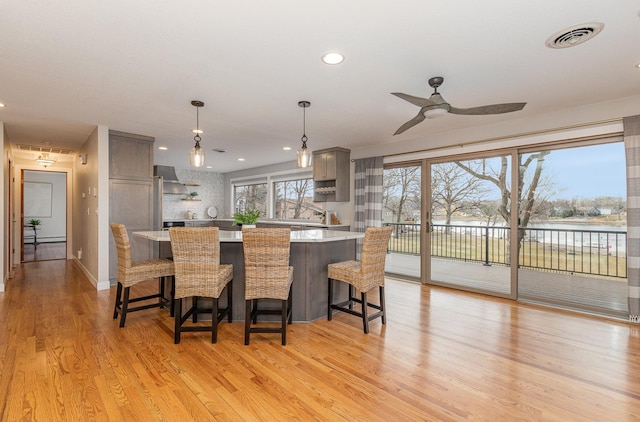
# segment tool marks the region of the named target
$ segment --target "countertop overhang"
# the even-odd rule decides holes
[[[349,224],[339,224],[335,225],[325,224],[315,221],[303,220],[289,220],[267,219],[261,219],[257,222],[266,224],[283,225],[299,226],[310,227],[327,228],[336,227],[349,227]],[[229,218],[216,218],[214,219],[210,218],[202,219],[204,218],[196,219],[166,219],[162,221],[167,222],[212,222],[216,221],[233,222],[233,219]]]
[[[307,230],[291,231],[291,243],[321,242],[329,242],[364,238],[364,233],[347,231],[331,230]],[[131,233],[135,236],[155,241],[164,242],[170,241],[169,233],[166,229],[161,231],[136,231]],[[242,242],[242,231],[226,231],[220,230],[219,237],[220,242]]]

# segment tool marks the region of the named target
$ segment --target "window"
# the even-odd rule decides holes
[[[267,183],[257,183],[259,184],[235,185],[233,191],[234,205],[234,212],[244,212],[249,209],[256,209],[261,211],[263,216],[266,216],[267,204]]]
[[[284,219],[303,219],[321,221],[324,210],[324,203],[317,202],[313,202],[313,181],[310,177],[305,179],[282,180],[273,183],[273,205],[275,218]]]

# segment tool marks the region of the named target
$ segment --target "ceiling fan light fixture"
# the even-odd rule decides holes
[[[312,153],[307,146],[306,125],[306,108],[310,106],[310,101],[299,101],[298,105],[303,108],[303,134],[301,138],[302,146],[297,152],[297,163],[299,168],[306,168],[312,166]]]
[[[39,164],[46,168],[51,165],[55,163],[58,159],[54,157],[49,155],[49,153],[41,153],[35,161]]]
[[[194,137],[195,145],[190,150],[190,165],[193,167],[203,167],[205,160],[205,151],[200,145],[201,138],[199,134],[203,132],[199,128],[199,108],[203,107],[204,103],[198,100],[194,100],[190,102],[196,109],[196,129],[192,132],[196,134]]]
[[[448,112],[449,111],[445,108],[437,107],[436,108],[432,108],[425,111],[425,117],[429,119],[436,119],[441,117],[447,114]]]

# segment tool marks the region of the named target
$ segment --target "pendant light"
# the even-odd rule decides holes
[[[196,129],[192,131],[195,133],[194,139],[195,145],[190,150],[190,163],[192,167],[201,167],[204,165],[205,157],[205,151],[200,145],[201,138],[199,134],[203,132],[199,128],[199,108],[204,106],[203,102],[198,100],[194,100],[190,102],[196,109]]]
[[[312,163],[312,153],[308,148],[306,143],[308,139],[306,135],[306,114],[305,112],[306,108],[310,106],[310,101],[299,101],[298,105],[303,108],[303,135],[301,139],[302,143],[301,148],[297,152],[297,162],[299,168],[303,168],[310,167]]]

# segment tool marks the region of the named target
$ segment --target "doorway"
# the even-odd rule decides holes
[[[21,262],[28,262],[59,259],[67,259],[67,172],[29,170],[23,170],[22,174],[21,241]]]

